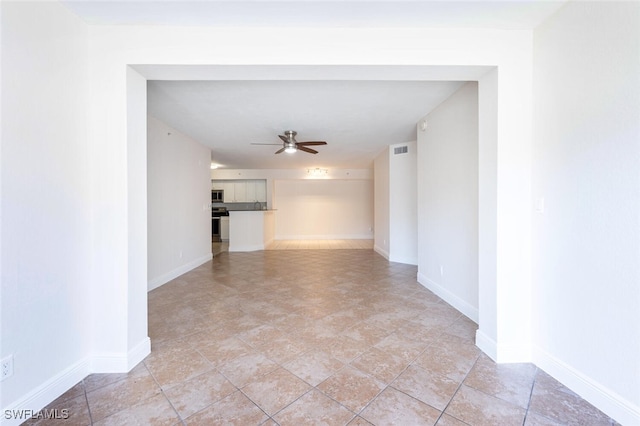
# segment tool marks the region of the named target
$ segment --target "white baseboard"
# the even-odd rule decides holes
[[[534,346],[533,351],[533,362],[540,368],[616,421],[624,425],[640,425],[640,406],[631,402],[550,354],[538,347]]]
[[[150,354],[151,350],[150,338],[148,336],[126,353],[99,353],[91,355],[91,373],[121,373],[130,371],[134,367],[148,355]]]
[[[515,363],[532,362],[531,353],[529,345],[523,343],[513,344],[499,344],[493,339],[485,334],[482,330],[478,329],[476,332],[476,346],[482,350],[485,354],[498,363]]]
[[[497,343],[483,332],[479,328],[476,332],[476,337],[475,342],[477,347],[488,356],[493,360],[496,361],[497,357]]]
[[[228,250],[230,252],[247,252],[263,250],[265,249],[265,245],[263,244],[245,245],[234,245],[230,243]]]
[[[32,412],[36,412],[42,409],[86,377],[90,372],[90,359],[86,358],[77,362],[61,372],[57,374],[34,389],[18,400],[10,404],[2,409],[2,416],[0,420],[3,426],[18,425],[28,419],[25,418],[21,419],[17,417],[21,411],[26,415],[25,410],[32,410]],[[8,413],[11,418],[7,418]],[[14,412],[17,416],[12,415]]]
[[[398,257],[391,256],[387,259],[391,262],[400,263],[409,265],[413,265],[417,266],[418,262],[417,258],[414,258]]]
[[[79,361],[48,380],[18,400],[2,408],[0,424],[4,426],[18,425],[28,419],[24,418],[20,419],[13,416],[7,420],[7,414],[29,411],[34,413],[42,409],[59,397],[91,373],[117,373],[128,372],[146,357],[151,352],[150,339],[147,337],[125,354],[96,354]]]
[[[319,235],[276,235],[274,240],[353,240],[351,239],[360,240],[371,240],[374,238],[372,234],[333,234],[331,235],[321,234]]]
[[[382,256],[386,259],[389,260],[389,253],[378,245],[374,245],[374,251]]]
[[[479,314],[478,309],[462,299],[439,284],[431,280],[423,274],[418,273],[417,278],[418,282],[425,287],[433,292],[477,324],[479,320]]]
[[[148,281],[148,291],[155,289],[166,283],[195,268],[212,259],[212,254],[208,254],[203,256],[178,267],[173,270],[166,273],[160,276]]]

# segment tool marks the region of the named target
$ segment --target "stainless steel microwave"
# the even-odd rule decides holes
[[[211,191],[211,202],[214,203],[222,203],[224,200],[224,190],[216,189],[215,189]]]

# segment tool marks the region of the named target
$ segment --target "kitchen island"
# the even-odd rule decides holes
[[[229,252],[243,252],[263,250],[274,240],[275,232],[275,210],[248,210],[244,211],[229,211]]]

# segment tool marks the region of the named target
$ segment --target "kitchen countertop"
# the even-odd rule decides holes
[[[262,212],[277,211],[277,209],[259,209],[261,210],[255,209],[257,210],[226,210],[229,212]]]

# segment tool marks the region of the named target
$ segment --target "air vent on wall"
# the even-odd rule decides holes
[[[402,146],[400,147],[395,147],[394,150],[394,155],[403,154],[408,152],[408,146]]]

